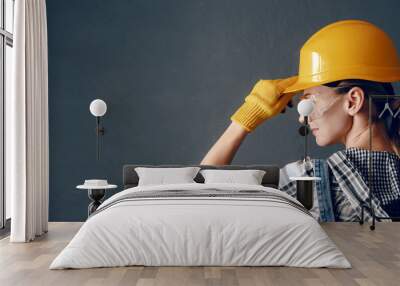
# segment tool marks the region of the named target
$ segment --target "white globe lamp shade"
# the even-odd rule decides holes
[[[107,110],[107,106],[105,102],[103,100],[99,99],[94,99],[90,104],[90,111],[92,115],[97,117],[101,117],[105,114]]]
[[[301,100],[298,104],[297,108],[298,112],[301,116],[309,116],[312,112],[314,108],[314,104],[312,100],[310,99],[304,99],[306,100]]]

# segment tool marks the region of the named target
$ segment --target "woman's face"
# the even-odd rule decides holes
[[[342,142],[351,128],[352,124],[352,117],[346,112],[345,104],[346,96],[343,94],[336,94],[334,89],[324,86],[318,86],[304,90],[301,99],[312,99],[314,103],[314,109],[308,118],[309,125],[312,132],[316,139],[316,143],[320,146],[325,146]],[[298,121],[303,122],[303,118],[301,116]]]

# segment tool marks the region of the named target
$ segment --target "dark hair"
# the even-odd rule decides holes
[[[365,80],[355,79],[347,79],[345,80],[341,80],[325,84],[323,85],[333,88],[337,88],[336,91],[339,94],[347,93],[350,89],[356,86],[362,89],[364,93],[367,104],[368,104],[369,95],[389,95],[388,100],[393,113],[396,113],[400,106],[400,100],[389,96],[395,94],[394,89],[391,83],[385,82],[378,82]],[[391,116],[389,112],[384,113],[381,118],[378,117],[385,108],[386,100],[372,100],[375,111],[372,115],[372,122],[383,121],[385,126],[386,132],[390,139],[396,147],[400,147],[400,114],[395,117]]]

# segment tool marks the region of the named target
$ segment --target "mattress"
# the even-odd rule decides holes
[[[290,196],[274,188],[252,185],[230,184],[208,184],[192,183],[186,184],[143,186],[126,189],[104,201],[97,211],[90,216],[70,242],[52,262],[50,269],[108,267],[139,265],[150,266],[277,266],[351,268],[350,264],[343,254],[311,215],[300,203]]]

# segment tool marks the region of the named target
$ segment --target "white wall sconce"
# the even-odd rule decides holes
[[[299,133],[303,136],[305,137],[304,156],[304,161],[306,161],[308,157],[308,135],[309,133],[308,116],[313,112],[314,108],[314,104],[312,100],[310,99],[304,99],[306,100],[301,100],[297,107],[298,113],[302,116],[304,117],[304,121],[303,126],[299,129]]]
[[[105,114],[107,110],[107,106],[105,102],[103,100],[99,99],[95,99],[90,103],[90,107],[89,108],[92,115],[96,117],[96,142],[97,156],[97,160],[101,159],[100,158],[100,136],[103,136],[105,133],[105,128],[100,126],[100,118],[105,115]]]

